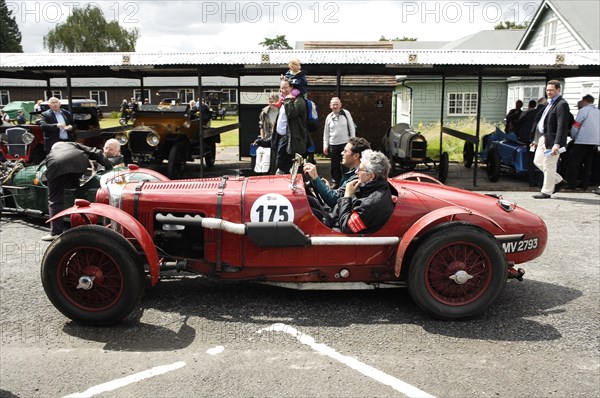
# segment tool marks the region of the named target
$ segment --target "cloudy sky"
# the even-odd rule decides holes
[[[74,0],[40,1],[6,0],[7,6],[18,23],[22,36],[22,44],[25,52],[44,52],[43,36],[58,23],[64,22],[72,9],[91,3],[101,7],[107,20],[116,20],[126,29],[138,27],[141,33],[135,50],[144,52],[201,51],[248,51],[264,49],[258,44],[265,39],[284,34],[290,45],[294,46],[297,41],[328,40],[342,40],[361,41],[378,40],[382,35],[387,38],[412,37],[422,41],[452,41],[484,29],[491,29],[501,21],[510,20],[521,23],[532,18],[541,0],[523,1],[290,1],[166,1],[135,0],[131,1],[101,0],[87,2]]]

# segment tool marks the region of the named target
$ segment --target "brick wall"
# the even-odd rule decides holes
[[[374,91],[372,87],[370,90],[360,89],[341,90],[340,97],[343,107],[350,112],[358,128],[358,136],[363,137],[372,143],[373,148],[381,148],[381,140],[387,129],[391,126],[392,112],[392,89],[381,89],[381,91]],[[322,145],[324,122],[326,117],[331,111],[329,107],[329,103],[331,98],[336,95],[335,88],[320,89],[322,88],[309,87],[308,96],[317,106],[319,116],[320,126],[318,131],[312,134],[315,144],[317,152],[322,153]],[[376,105],[380,103],[380,108]]]

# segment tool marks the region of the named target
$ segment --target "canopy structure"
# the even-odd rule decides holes
[[[312,75],[429,75],[452,76],[481,74],[485,76],[550,76],[558,78],[599,75],[600,55],[598,51],[551,52],[533,51],[422,50],[304,50],[245,52],[193,52],[171,53],[7,53],[0,56],[0,77],[7,78],[46,80],[50,78],[65,77],[67,70],[71,77],[108,77],[137,78],[151,76],[196,76],[199,72],[205,76],[225,76],[234,77],[252,75],[278,75],[285,70],[290,59],[295,58],[301,59]]]
[[[482,79],[486,77],[522,76],[559,79],[582,76],[600,76],[600,51],[584,51],[452,50],[352,49],[329,50],[290,50],[239,52],[122,53],[7,53],[0,56],[0,78],[46,80],[49,89],[51,78],[66,78],[69,99],[71,95],[71,78],[84,77],[107,77],[140,79],[140,88],[143,88],[143,78],[154,76],[198,76],[198,91],[202,93],[202,76],[217,76],[238,77],[238,85],[240,76],[277,75],[286,69],[290,59],[299,58],[311,75],[336,76],[338,93],[342,76],[377,76],[420,75],[439,76],[445,84],[446,77],[463,76],[474,76],[478,78],[478,98],[481,99]],[[476,136],[470,137],[458,134],[460,138],[479,144],[480,103],[478,106]],[[440,136],[453,133],[443,129],[443,114],[444,104],[442,99],[441,115],[442,129]],[[474,167],[473,186],[477,180],[477,167]],[[440,138],[440,153],[443,144]]]

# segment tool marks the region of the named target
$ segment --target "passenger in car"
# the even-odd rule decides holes
[[[356,171],[359,167],[363,151],[370,149],[370,143],[365,139],[361,137],[350,137],[342,152],[342,165],[350,170],[344,174],[340,180],[338,189],[332,189],[326,180],[322,179],[318,174],[316,165],[306,162],[303,168],[304,173],[308,175],[316,192],[330,209],[333,209],[337,202],[338,198],[344,196],[345,188],[347,183],[358,178]]]
[[[395,206],[387,179],[391,166],[389,161],[383,153],[366,149],[362,154],[360,165],[356,171],[358,178],[351,181],[346,184],[343,197],[339,198],[330,219],[325,222],[331,222],[330,227],[336,228],[345,233],[369,233],[374,232],[383,226],[391,216]]]

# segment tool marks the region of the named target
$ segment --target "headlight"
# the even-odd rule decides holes
[[[146,138],[146,141],[148,145],[154,147],[158,145],[160,141],[160,136],[156,133],[152,132],[154,133],[149,133]]]
[[[183,127],[186,128],[190,128],[191,124],[189,121],[185,121],[183,124]]]
[[[128,140],[128,135],[125,133],[118,133],[115,135],[115,139],[117,139],[121,145],[123,145],[127,144]]]
[[[22,136],[22,142],[23,140],[24,144],[29,145],[33,142],[34,138],[34,136],[33,134],[29,132],[25,132]]]

